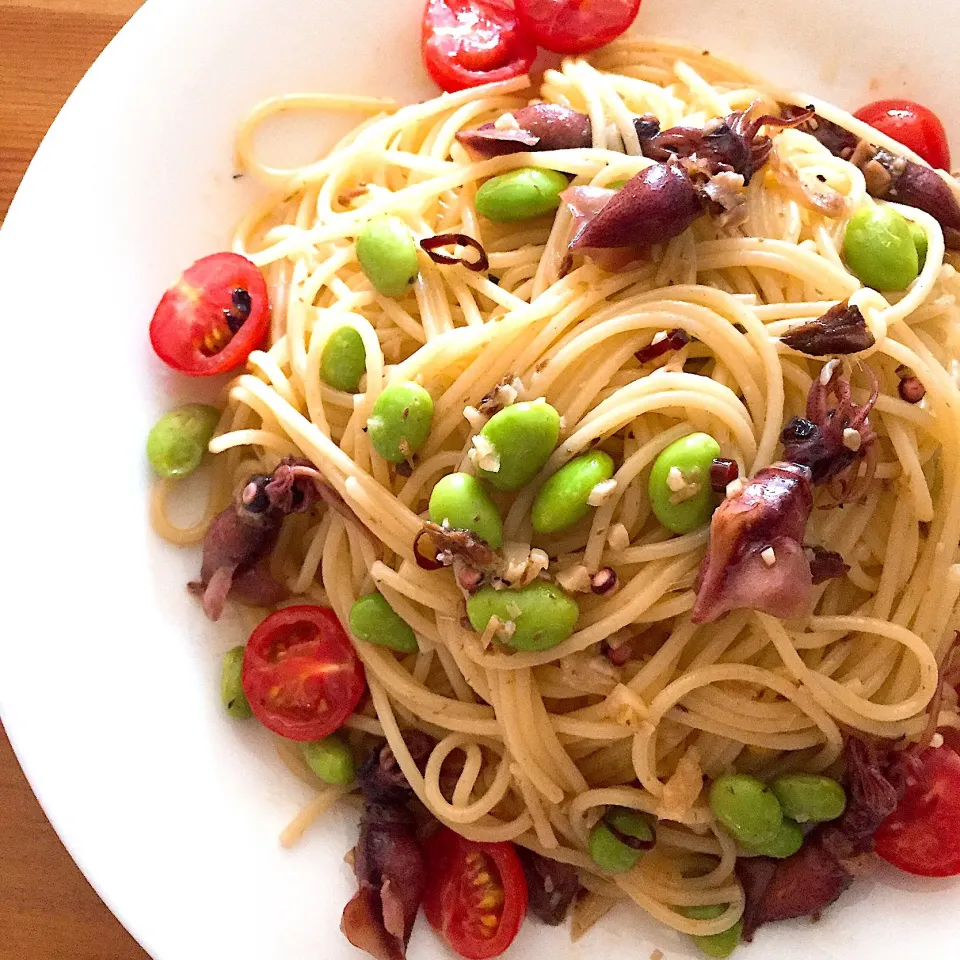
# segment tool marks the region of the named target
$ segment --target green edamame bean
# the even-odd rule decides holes
[[[395,216],[385,215],[370,219],[358,237],[356,247],[357,255],[361,268],[376,290],[384,296],[401,297],[419,273],[419,267],[416,242],[412,232],[403,220]]]
[[[652,844],[655,838],[653,829],[648,819],[636,811],[624,808],[612,808],[596,825],[591,832],[589,840],[589,850],[592,860],[607,873],[618,874],[627,872],[633,868],[641,858],[645,851],[641,849],[634,849],[622,841],[617,834],[643,841],[646,844]]]
[[[234,718],[245,719],[253,715],[242,685],[242,667],[244,652],[244,646],[237,646],[227,651],[223,658],[221,668],[221,700],[228,714]]]
[[[514,170],[486,181],[477,192],[475,200],[476,209],[482,215],[493,222],[509,222],[537,217],[556,210],[560,204],[560,195],[569,185],[569,180],[564,174],[551,170],[531,167]]]
[[[349,616],[350,631],[358,639],[403,653],[412,653],[419,649],[414,632],[410,626],[396,613],[382,594],[378,592],[373,592],[360,598],[352,605]]]
[[[492,617],[497,617],[502,624],[513,623],[515,630],[509,637],[504,636],[502,642],[513,649],[523,651],[539,651],[553,648],[571,635],[579,614],[578,604],[555,584],[539,580],[519,589],[496,590],[493,586],[485,586],[469,597],[466,604],[468,617],[474,629],[482,634]]]
[[[685,534],[703,525],[709,521],[716,504],[716,497],[710,485],[710,468],[713,460],[720,455],[720,446],[714,438],[704,433],[695,433],[679,439],[664,449],[653,464],[649,480],[648,491],[652,509],[662,525],[674,533]]]
[[[771,839],[763,843],[747,847],[752,851],[761,855],[779,859],[785,859],[791,856],[799,850],[803,843],[803,834],[798,822],[784,818],[778,831]]]
[[[517,490],[533,479],[548,460],[559,439],[560,415],[554,408],[542,400],[512,404],[493,416],[480,431],[480,435],[493,446],[493,454],[499,461],[497,470],[488,470],[478,466],[479,475],[497,489],[507,491]]]
[[[860,209],[849,221],[844,240],[844,257],[851,272],[865,285],[881,291],[898,291],[906,289],[918,275],[918,252],[908,221],[900,213],[886,206],[877,205]]]
[[[742,936],[743,924],[742,920],[738,920],[734,925],[719,934],[695,936],[690,937],[706,956],[722,960],[730,956],[739,944]],[[712,920],[722,915],[727,909],[726,905],[713,904],[682,908],[681,912],[690,919]]]
[[[366,357],[364,344],[360,334],[353,326],[342,326],[332,333],[323,348],[320,365],[320,372],[322,380],[331,387],[345,392],[354,393],[358,390],[365,368]]]
[[[754,849],[774,840],[780,830],[783,820],[783,815],[779,802],[770,788],[756,777],[741,774],[723,775],[710,786],[709,803],[714,815],[733,837],[742,843]]]
[[[388,461],[397,463],[407,459],[426,442],[431,428],[434,411],[434,405],[431,395],[421,386],[411,381],[397,381],[386,386],[375,402],[367,425],[371,442],[378,453]]]
[[[334,734],[316,741],[301,743],[301,750],[305,761],[310,768],[320,779],[329,784],[346,786],[354,781],[356,773],[356,765],[352,751],[344,741]]]
[[[924,268],[928,250],[928,243],[927,234],[919,224],[915,222],[909,222],[910,230],[914,245],[917,251],[918,263],[918,273]]]
[[[614,462],[609,455],[601,451],[593,451],[575,458],[562,467],[544,483],[537,495],[532,508],[533,527],[539,533],[546,534],[556,532],[572,525],[586,516],[589,510],[588,498],[596,485],[611,478],[614,472]]]
[[[148,460],[157,476],[165,478],[180,478],[188,475],[198,467],[206,450],[220,417],[220,412],[213,406],[196,403],[182,406],[166,413],[158,419],[148,435],[147,446]]]
[[[846,795],[842,786],[834,779],[821,775],[801,773],[783,775],[774,779],[769,786],[778,800],[785,815],[800,823],[812,822],[817,823],[836,819],[842,815],[846,806]]]
[[[441,478],[432,491],[429,502],[429,517],[432,522],[441,526],[446,525],[454,529],[470,530],[495,550],[502,546],[502,520],[498,509],[478,480],[470,474],[454,473]]]

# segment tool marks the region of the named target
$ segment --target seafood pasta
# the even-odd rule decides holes
[[[855,864],[870,850],[917,874],[960,872],[960,800],[945,801],[933,817],[914,801],[933,783],[959,788],[960,760],[948,745],[960,722],[950,663],[960,592],[960,397],[956,377],[960,282],[950,250],[960,230],[956,185],[900,143],[834,106],[780,89],[707,51],[627,38],[546,72],[536,87],[523,75],[404,107],[360,97],[290,95],[260,104],[240,128],[238,168],[266,188],[224,253],[197,263],[162,301],[150,333],[165,361],[196,375],[239,366],[219,413],[193,406],[161,421],[151,437],[152,459],[169,478],[180,473],[186,435],[209,437],[211,496],[204,519],[189,530],[173,526],[165,507],[174,479],[159,481],[152,510],[158,532],[175,543],[205,542],[202,573],[192,588],[214,620],[229,605],[225,628],[249,643],[225,661],[225,702],[236,716],[252,712],[278,735],[281,754],[318,794],[284,836],[290,843],[330,806],[356,791],[365,798],[355,865],[360,890],[343,915],[346,936],[378,957],[402,957],[418,907],[463,956],[494,956],[508,945],[526,910],[557,923],[573,900],[575,935],[624,898],[719,957],[766,921],[819,913],[851,882]],[[369,116],[327,156],[296,170],[269,168],[252,149],[259,124],[283,110],[368,112]],[[487,898],[472,918],[456,915],[457,864]],[[176,324],[190,316],[192,340],[176,341]],[[940,852],[916,852],[933,835]]]

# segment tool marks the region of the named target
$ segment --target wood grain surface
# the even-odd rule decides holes
[[[0,727],[0,956],[5,960],[147,960],[147,956],[104,906],[64,849],[34,797]],[[42,137],[75,85],[110,39],[141,4],[143,0],[0,0],[0,222],[4,217],[14,193]]]

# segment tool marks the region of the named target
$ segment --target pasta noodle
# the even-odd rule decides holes
[[[516,79],[404,107],[370,98],[297,95],[267,101],[250,113],[237,138],[237,167],[268,190],[238,227],[232,245],[265,271],[275,309],[270,343],[235,380],[211,451],[218,454],[214,494],[201,525],[180,531],[166,518],[166,488],[158,488],[152,509],[158,531],[170,541],[192,544],[243,476],[272,470],[289,453],[310,459],[373,536],[372,544],[335,511],[324,512],[283,536],[273,568],[293,594],[330,604],[343,623],[358,596],[376,587],[416,632],[421,653],[408,659],[358,641],[374,708],[350,720],[351,737],[385,736],[413,790],[434,817],[476,840],[510,840],[576,866],[590,892],[576,909],[578,936],[623,896],[677,931],[708,935],[728,928],[744,910],[733,841],[714,826],[702,783],[732,768],[761,773],[832,768],[843,750],[842,727],[889,739],[920,736],[960,611],[960,394],[957,379],[960,280],[936,220],[914,208],[897,208],[926,233],[928,253],[920,275],[906,294],[881,296],[848,274],[839,253],[845,223],[806,203],[791,170],[808,189],[830,189],[852,208],[870,203],[860,170],[795,129],[775,133],[774,160],[749,185],[745,222],[726,228],[708,216],[644,261],[612,274],[588,260],[565,269],[570,214],[503,225],[479,219],[472,201],[482,180],[532,163],[529,153],[473,161],[454,135],[528,103],[528,80]],[[708,530],[668,539],[650,512],[645,492],[651,464],[665,446],[695,429],[709,432],[746,476],[778,459],[779,431],[803,406],[822,363],[785,349],[778,337],[848,298],[861,309],[876,345],[848,368],[857,398],[866,396],[865,358],[882,385],[872,424],[878,435],[879,469],[866,494],[841,510],[814,509],[807,538],[844,554],[850,575],[817,588],[813,616],[789,622],[746,610],[698,627],[689,616]],[[467,455],[482,398],[505,381],[518,385],[520,400],[544,397],[563,415],[561,441],[538,479],[503,504],[506,548],[526,563],[534,546],[546,552],[549,575],[575,567],[615,569],[620,587],[613,597],[577,594],[581,612],[574,634],[549,651],[509,653],[462,624],[463,600],[451,570],[422,571],[412,551],[432,486],[444,473],[474,469]],[[535,164],[571,175],[575,185],[606,186],[646,167],[631,117],[653,112],[664,123],[697,126],[758,101],[766,108],[810,102],[715,56],[660,42],[629,39],[545,73],[538,97],[590,114],[595,141],[588,149],[539,152]],[[478,239],[490,256],[489,275],[420,258],[420,275],[406,295],[392,299],[375,292],[356,261],[355,238],[369,218],[388,211],[402,218],[418,237],[460,232]],[[553,536],[534,536],[528,518],[538,484],[578,453],[600,446],[619,464],[614,491],[589,520]],[[256,129],[277,113],[358,110],[371,115],[324,158],[298,169],[274,169],[253,153]],[[415,380],[436,402],[432,430],[411,471],[394,470],[374,449],[364,428],[379,392],[396,379]],[[660,816],[658,851],[613,884],[585,853],[590,829],[610,803]],[[343,325],[358,331],[367,355],[362,392],[343,394],[320,380],[320,358],[329,336]],[[695,339],[652,371],[633,356],[659,333],[678,327]],[[325,787],[283,835],[290,843],[345,791]],[[400,735],[413,724],[439,741],[421,774]],[[906,404],[896,393],[898,366],[907,365],[927,389],[922,405]],[[616,666],[602,651],[625,638],[642,640],[643,655]],[[715,920],[691,920],[674,908],[703,903],[727,905]],[[819,115],[865,134],[858,120],[815,100]],[[455,755],[463,769],[451,791],[440,770]],[[955,704],[943,704],[941,724],[960,728]]]

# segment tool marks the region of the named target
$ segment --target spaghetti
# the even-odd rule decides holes
[[[960,280],[936,219],[912,206],[896,206],[926,237],[926,261],[908,291],[885,296],[860,284],[840,258],[845,225],[855,209],[872,204],[862,171],[798,129],[771,130],[772,158],[746,187],[743,223],[733,227],[710,217],[616,273],[568,253],[572,213],[501,225],[479,218],[473,200],[482,181],[530,164],[569,175],[574,186],[608,187],[647,168],[633,119],[651,113],[665,126],[701,126],[739,110],[778,114],[783,105],[814,106],[819,116],[898,154],[905,150],[834,106],[780,89],[717,56],[661,42],[627,39],[546,73],[537,97],[590,116],[590,147],[472,159],[455,135],[529,104],[528,79],[520,78],[407,106],[359,97],[285,96],[262,104],[245,120],[237,140],[237,166],[268,190],[237,228],[232,248],[263,269],[271,292],[273,326],[268,348],[251,354],[247,371],[234,379],[211,452],[218,455],[206,524],[245,477],[271,472],[286,455],[311,461],[372,537],[335,511],[289,517],[270,559],[271,573],[295,596],[332,607],[343,624],[357,598],[375,588],[416,632],[419,651],[406,655],[357,641],[370,691],[369,703],[346,723],[357,741],[384,736],[416,796],[438,820],[474,841],[510,841],[576,867],[590,892],[577,908],[581,932],[622,897],[679,932],[706,936],[728,929],[745,909],[734,841],[714,822],[703,783],[733,769],[766,777],[787,771],[836,772],[849,730],[889,740],[921,738],[958,619],[960,588],[960,392],[957,380]],[[780,339],[844,301],[860,309],[874,343],[844,368],[860,404],[868,395],[867,364],[881,387],[872,415],[877,457],[873,479],[845,509],[813,509],[807,539],[842,554],[850,571],[815,587],[813,615],[787,621],[745,609],[705,625],[690,619],[708,528],[673,537],[653,518],[645,491],[652,462],[670,443],[694,431],[709,433],[746,478],[777,460],[782,426],[800,414],[824,363],[790,349]],[[612,595],[577,592],[581,615],[571,636],[550,650],[511,652],[464,624],[464,600],[451,570],[421,570],[413,550],[433,484],[451,471],[475,472],[470,442],[487,418],[479,409],[498,384],[512,384],[518,401],[545,398],[563,417],[560,443],[535,482],[504,498],[504,558],[516,570],[570,584],[610,567],[619,587]],[[419,275],[406,295],[386,298],[372,287],[357,261],[355,238],[369,219],[386,212],[400,217],[419,239],[459,233],[477,239],[490,260],[488,273],[419,258]],[[599,447],[618,463],[611,491],[587,520],[557,534],[533,535],[529,514],[538,486],[573,457]],[[285,111],[357,110],[371,114],[324,158],[298,169],[275,169],[258,160],[252,143],[260,123]],[[409,468],[400,471],[376,452],[364,427],[384,387],[400,379],[425,386],[436,406],[429,438]],[[658,817],[658,845],[632,872],[611,879],[587,855],[589,832],[610,804]],[[367,355],[364,388],[354,396],[324,385],[318,368],[328,338],[345,325],[357,331]],[[650,363],[635,356],[662,332],[680,329],[690,340]],[[400,733],[410,727],[428,733],[437,744],[421,773]],[[153,504],[160,534],[175,542],[196,542],[204,525],[178,532],[166,517],[164,489]],[[289,842],[343,793],[326,787],[284,836]],[[926,388],[923,403],[905,402],[898,389],[904,366]],[[953,695],[939,700],[939,725],[960,727]],[[681,907],[724,904],[713,919],[690,919]],[[624,644],[634,645],[630,658],[607,656]]]

